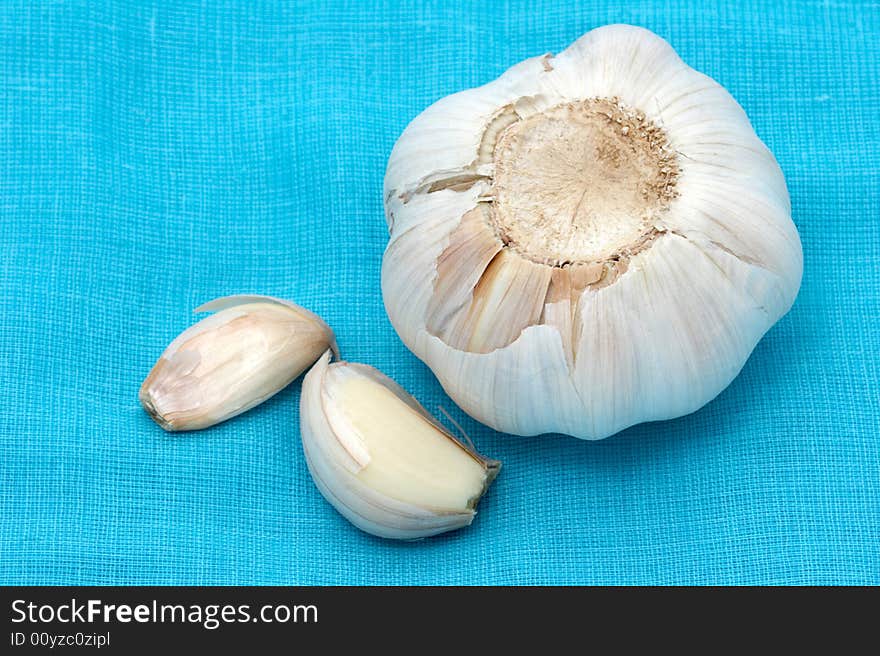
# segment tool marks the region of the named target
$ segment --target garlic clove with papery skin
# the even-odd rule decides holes
[[[467,526],[474,520],[476,505],[500,469],[500,463],[483,457],[451,436],[418,402],[384,374],[367,365],[345,362],[331,362],[328,350],[307,374],[303,383],[300,418],[303,449],[309,470],[321,494],[347,519],[363,531],[380,537],[407,540],[419,539]]]
[[[390,240],[383,259],[382,290],[388,316],[404,343],[430,367],[449,395],[469,414],[499,431],[525,435],[557,432],[597,440],[640,422],[673,418],[695,411],[720,393],[741,369],[759,339],[791,307],[800,285],[804,261],[784,178],[772,154],[757,137],[740,105],[718,84],[685,64],[665,41],[645,29],[616,24],[591,31],[557,56],[546,55],[521,62],[487,85],[442,98],[413,120],[395,145],[386,171],[384,197]]]
[[[217,312],[182,332],[165,350],[140,388],[139,398],[144,408],[157,424],[169,431],[183,431],[207,428],[248,410],[271,397],[300,375],[328,348],[336,350],[335,338],[331,329],[316,315],[288,301],[267,296],[241,295],[216,299],[197,308],[195,312]]]

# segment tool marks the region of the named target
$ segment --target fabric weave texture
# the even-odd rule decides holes
[[[0,584],[880,584],[880,11],[876,2],[787,0],[578,2],[253,1],[223,2],[43,2],[8,0],[0,9]],[[806,260],[803,285],[793,310],[764,337],[733,384],[705,408],[679,420],[642,425],[595,444],[558,436],[520,438],[498,434],[467,417],[446,397],[428,369],[403,346],[385,317],[378,270],[387,237],[382,205],[383,170],[394,141],[410,120],[438,97],[487,82],[525,57],[559,51],[591,28],[616,21],[642,25],[665,37],[689,64],[719,81],[739,100],[786,175]],[[393,543],[364,535],[342,519],[320,496],[307,472],[299,440],[299,382],[249,413],[205,432],[173,435],[162,432],[138,406],[137,388],[167,343],[195,320],[190,310],[209,299],[235,293],[266,293],[290,299],[322,315],[335,330],[345,358],[374,365],[397,380],[431,410],[446,407],[484,452],[505,464],[471,528],[418,543]]]

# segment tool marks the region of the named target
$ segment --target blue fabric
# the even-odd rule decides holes
[[[42,2],[0,2],[0,449],[0,582],[26,584],[457,584],[604,583],[751,584],[880,583],[880,49],[880,13],[875,2],[716,1],[678,2],[420,2]],[[792,311],[762,340],[736,382],[705,409],[679,420],[636,427],[598,444],[560,437],[514,438],[477,425],[450,402],[428,370],[401,344],[384,314],[378,272],[386,238],[381,189],[387,155],[408,121],[438,97],[491,80],[524,57],[561,49],[591,27],[612,22],[642,24],[668,39],[687,62],[717,79],[740,101],[787,176],[805,254],[804,286]],[[335,328],[346,359],[371,363],[398,380],[429,408],[448,407],[484,452],[506,463],[472,528],[420,543],[393,543],[366,536],[344,521],[319,495],[306,470],[298,435],[299,383],[248,414],[201,434],[164,434],[138,406],[137,387],[167,343],[194,320],[190,309],[214,297],[247,291],[287,297],[319,313]]]

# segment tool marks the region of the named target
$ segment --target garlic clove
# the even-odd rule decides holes
[[[484,458],[455,439],[408,394],[384,374],[366,365],[344,362],[331,363],[329,350],[315,364],[304,379],[300,415],[303,448],[309,470],[320,492],[340,513],[359,528],[380,538],[417,539],[467,526],[474,520],[476,505],[498,472],[501,463]]]
[[[414,343],[414,352],[424,353],[444,390],[466,412],[477,420],[502,432],[523,435],[533,435],[545,432],[549,421],[561,432],[573,435],[583,435],[591,428],[590,419],[584,416],[581,397],[574,384],[560,332],[547,325],[527,327],[517,340],[506,347],[487,353],[476,353],[453,348],[435,336],[422,331]],[[601,378],[595,385],[605,384]]]
[[[437,259],[437,275],[434,285],[434,290],[427,311],[428,322],[435,330],[452,331],[450,323],[461,318],[462,313],[466,315],[473,296],[472,290],[477,286],[484,272],[502,248],[482,216],[483,208],[479,206],[464,215],[460,225],[449,237],[449,243]]]
[[[688,202],[679,204],[677,213],[667,219],[669,229],[684,235],[693,242],[707,247],[711,245],[727,250],[748,267],[756,267],[774,273],[779,279],[775,300],[768,303],[768,307],[789,308],[793,300],[793,291],[799,289],[803,268],[803,259],[797,230],[790,221],[779,221],[778,217],[790,214],[788,194],[775,193],[758,183],[751,185],[748,193],[743,192],[745,185],[741,182],[713,179],[709,176],[695,174],[693,184],[687,179],[682,186],[682,194],[687,194]]]
[[[199,307],[196,312],[217,311],[213,315],[200,321],[183,332],[165,349],[140,388],[139,398],[145,410],[166,431],[183,431],[207,428],[248,410],[271,397],[296,378],[328,348],[336,350],[335,338],[329,327],[316,315],[290,302],[266,296],[233,296],[214,300]]]
[[[507,345],[517,338],[525,328],[536,323],[541,316],[552,270],[511,255],[508,251],[500,250],[481,274],[478,284],[473,288],[472,299],[452,318],[444,323],[428,324],[430,330],[449,344],[474,352],[485,353]]]
[[[595,434],[613,434],[631,425],[633,416],[645,416],[655,420],[668,419],[693,412],[724,389],[742,368],[742,353],[750,350],[766,329],[767,315],[744,290],[746,278],[737,272],[747,270],[734,268],[727,271],[690,241],[673,234],[659,241],[631,262],[630,272],[615,283],[616,291],[610,288],[582,297],[581,313],[592,330],[583,330],[578,352],[592,354],[590,358],[578,357],[572,376],[578,389],[589,389],[586,414],[591,418],[590,431]],[[613,342],[614,350],[604,347]]]
[[[391,234],[382,267],[382,290],[388,316],[404,343],[430,367],[451,397],[471,415],[496,429],[524,435],[559,432],[596,440],[636,423],[674,417],[694,411],[717,395],[739,372],[758,340],[791,306],[801,283],[803,257],[784,178],[774,157],[755,134],[744,111],[720,84],[687,66],[664,40],[641,28],[615,24],[589,32],[557,56],[546,55],[521,62],[488,84],[441,99],[411,122],[392,150],[385,179],[385,208]]]

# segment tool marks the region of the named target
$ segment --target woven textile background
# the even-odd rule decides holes
[[[528,2],[257,2],[45,2],[5,0],[0,12],[0,583],[146,584],[880,583],[880,5],[875,2],[716,1]],[[395,139],[415,115],[440,96],[489,81],[521,58],[561,49],[589,29],[612,21],[642,24],[669,40],[687,62],[717,79],[739,100],[786,173],[805,253],[805,277],[795,308],[762,340],[736,382],[703,410],[675,421],[643,425],[596,444],[561,437],[517,438],[494,433],[455,409],[429,371],[400,342],[383,312],[378,270],[387,236],[381,194],[385,163]],[[506,464],[472,528],[420,543],[393,543],[369,537],[350,526],[320,497],[308,474],[299,443],[298,382],[253,412],[200,434],[166,435],[139,409],[137,388],[166,344],[194,320],[190,309],[218,295],[261,292],[292,299],[321,314],[334,327],[346,358],[373,364],[396,379],[429,408],[448,407],[483,451]]]

